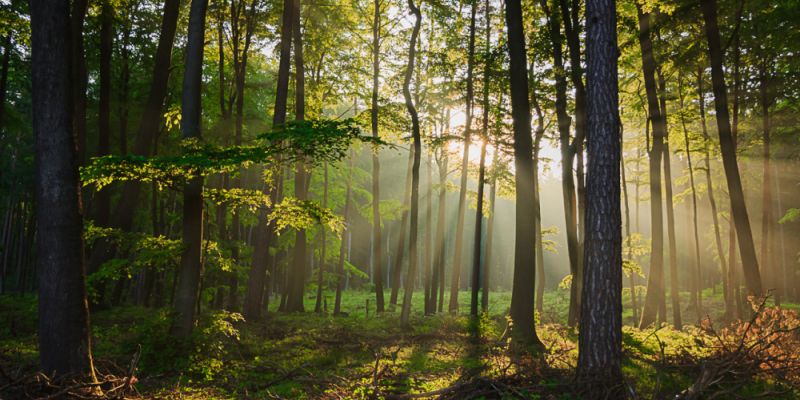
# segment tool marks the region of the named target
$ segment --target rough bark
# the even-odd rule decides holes
[[[78,173],[79,160],[77,156],[73,134],[72,82],[70,75],[70,33],[69,0],[46,2],[31,1],[32,90],[33,100],[36,178],[35,191],[35,212],[37,221],[36,240],[36,267],[39,278],[38,327],[39,358],[42,370],[47,374],[93,373],[89,319],[86,293],[81,206],[81,196]]]
[[[584,294],[582,300],[577,375],[580,379],[593,382],[588,385],[596,390],[611,391],[614,397],[624,397],[621,368],[622,350],[622,304],[621,300],[622,278],[620,194],[620,123],[618,111],[617,64],[618,51],[616,40],[616,8],[614,0],[587,0],[587,83],[588,129],[587,142],[588,162],[586,231]]]

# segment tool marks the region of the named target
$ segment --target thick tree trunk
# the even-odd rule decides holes
[[[741,180],[737,164],[735,149],[731,132],[727,98],[727,90],[724,78],[723,63],[723,53],[717,21],[717,7],[716,0],[700,0],[702,9],[711,65],[712,80],[715,103],[716,117],[721,150],[728,188],[731,199],[732,216],[735,222],[741,256],[747,288],[750,294],[758,296],[763,294],[761,278],[754,243],[743,192]]]
[[[666,122],[661,113],[658,97],[655,77],[657,66],[653,54],[651,35],[651,15],[642,11],[641,6],[637,4],[639,27],[639,39],[642,56],[642,61],[649,117],[653,128],[652,147],[649,151],[649,166],[651,205],[651,261],[644,307],[640,324],[641,329],[654,324],[657,315],[659,323],[666,321],[663,261],[663,226],[661,180],[661,170]]]
[[[533,179],[534,169],[532,155],[533,146],[530,122],[531,118],[528,91],[527,61],[521,4],[519,0],[509,0],[506,5],[506,23],[508,35],[512,116],[514,133],[514,156],[516,195],[516,218],[515,231],[514,274],[510,312],[513,323],[513,334],[522,341],[538,347],[543,346],[536,335],[534,316],[534,294],[532,290],[535,286],[535,248],[534,215],[529,206],[533,202],[534,194]]]
[[[581,379],[593,382],[587,385],[596,390],[611,391],[611,397],[624,397],[621,368],[622,352],[622,304],[621,300],[622,274],[620,195],[620,123],[618,109],[617,64],[616,9],[614,0],[588,0],[586,4],[587,10],[587,36],[588,132],[587,139],[588,162],[586,232],[584,290],[579,337],[579,350],[577,376]]]
[[[400,324],[408,329],[411,309],[412,296],[415,286],[416,269],[418,261],[418,248],[417,243],[419,207],[419,176],[421,149],[420,124],[416,107],[411,96],[410,85],[415,66],[417,39],[420,31],[421,17],[420,9],[415,5],[413,0],[408,0],[408,6],[415,19],[410,40],[408,62],[405,74],[403,89],[405,104],[411,119],[412,125],[413,148],[412,185],[411,192],[409,244],[409,263],[400,318]]]
[[[466,97],[464,137],[461,175],[455,240],[448,311],[452,313],[458,313],[458,294],[460,287],[460,280],[463,251],[467,183],[469,159],[469,148],[471,144],[471,133],[473,114],[474,93],[473,72],[475,60],[475,37],[477,2],[471,4],[468,52],[466,86]]]
[[[41,368],[47,375],[56,374],[89,373],[94,376],[91,352],[91,340],[85,278],[80,186],[78,172],[79,160],[77,156],[73,131],[72,85],[77,84],[70,77],[70,28],[69,0],[31,3],[32,91],[33,99],[36,177],[35,194],[35,212],[37,220],[36,247],[36,266],[39,279],[38,318],[38,339]]]
[[[203,200],[202,196],[203,178],[199,176],[192,178],[185,184],[183,198],[183,232],[182,236],[183,250],[178,278],[178,285],[175,297],[175,317],[171,330],[172,335],[178,337],[186,337],[192,332],[200,285],[203,232]],[[183,87],[181,128],[183,138],[201,138],[201,93],[205,22],[208,0],[192,0],[190,13]]]

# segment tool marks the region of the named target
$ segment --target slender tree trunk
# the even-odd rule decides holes
[[[296,231],[295,244],[293,251],[293,265],[290,277],[290,285],[286,311],[293,312],[304,312],[304,289],[306,277],[307,257],[308,257],[306,232],[303,228]],[[292,26],[295,68],[295,119],[299,121],[304,120],[305,108],[305,83],[302,30],[300,25],[301,17],[301,5],[300,0],[293,0],[293,22]],[[309,175],[304,162],[298,162],[295,171],[295,197],[299,200],[303,201],[307,199]]]
[[[512,115],[514,132],[514,155],[516,194],[516,218],[515,231],[514,274],[510,312],[513,323],[513,333],[518,339],[538,347],[542,346],[536,333],[534,317],[534,294],[531,289],[535,286],[535,247],[533,246],[535,239],[535,216],[529,207],[534,197],[533,177],[534,171],[532,155],[533,146],[530,122],[531,120],[529,99],[525,37],[523,27],[522,8],[519,0],[509,0],[506,4],[506,22],[508,37]]]
[[[421,151],[420,125],[416,107],[411,96],[410,85],[415,66],[417,39],[420,31],[421,17],[420,9],[414,4],[414,0],[408,0],[408,7],[416,19],[411,34],[408,61],[403,86],[403,93],[407,110],[411,117],[414,155],[413,159],[410,215],[409,250],[409,265],[406,282],[404,289],[404,298],[400,318],[401,326],[409,327],[412,297],[415,286],[416,267],[418,262],[418,249],[417,242],[419,206],[419,175]]]
[[[2,129],[4,125],[5,108],[7,93],[8,76],[11,54],[13,49],[12,46],[12,41],[11,34],[7,34],[3,39],[3,47],[2,66],[0,72],[0,129]]]
[[[763,161],[762,204],[761,239],[760,259],[762,271],[764,271],[765,279],[770,289],[775,291],[776,304],[780,304],[780,300],[782,293],[778,290],[780,279],[773,266],[770,262],[771,241],[772,239],[770,234],[773,228],[772,189],[772,170],[770,164],[770,147],[771,143],[770,132],[770,125],[768,83],[769,78],[766,65],[762,64],[759,69],[759,104],[761,111],[763,147],[762,157]]]
[[[716,117],[721,150],[728,188],[731,199],[732,216],[735,222],[741,256],[747,288],[750,294],[759,296],[763,293],[758,261],[756,257],[755,248],[736,159],[736,154],[731,131],[727,98],[727,91],[723,69],[723,53],[717,21],[717,7],[716,0],[701,0],[701,7],[703,15],[711,66],[713,89],[715,100]]]
[[[343,231],[340,246],[336,273],[337,277],[336,290],[334,308],[334,315],[340,315],[341,311],[342,287],[343,287],[345,255],[347,248],[346,238],[348,233],[349,225],[352,190],[352,172],[354,155],[351,149],[346,189],[344,211],[345,231]]]
[[[685,150],[689,174],[692,199],[691,207],[692,211],[692,224],[694,239],[694,259],[695,265],[693,270],[694,278],[688,281],[693,282],[691,290],[690,309],[696,310],[696,321],[700,321],[703,317],[700,297],[701,277],[700,268],[701,270],[700,240],[698,224],[697,195],[694,174],[694,166],[692,162],[691,146],[691,142],[683,113],[679,113],[684,136]],[[682,87],[683,81],[682,75],[679,79],[679,105],[682,110],[684,107],[684,99]]]
[[[427,185],[426,208],[425,251],[424,257],[425,263],[425,281],[426,291],[425,314],[430,316],[436,312],[436,307],[435,294],[437,289],[433,284],[433,261],[432,256],[434,251],[433,230],[433,198],[434,194],[433,185],[433,168],[432,151],[429,147],[427,165]]]
[[[159,129],[162,119],[162,111],[168,87],[172,49],[176,31],[179,12],[180,0],[166,0],[164,5],[161,31],[154,61],[153,78],[151,82],[148,98],[143,111],[133,148],[133,154],[147,156],[151,154],[154,138]],[[142,185],[136,181],[130,181],[123,185],[121,196],[125,201],[118,202],[112,214],[112,226],[128,232],[132,229],[134,216],[138,203]],[[88,266],[89,273],[96,272],[101,265],[113,257],[116,250],[115,245],[109,241],[100,239],[94,246]]]
[[[485,165],[487,138],[484,136],[481,142],[477,195],[476,213],[476,217],[474,237],[474,245],[473,264],[471,288],[471,293],[470,316],[478,316],[479,300],[480,279],[481,271],[481,254],[482,252],[481,239],[483,215],[484,197]]]
[[[409,152],[402,208],[401,222],[396,252],[397,256],[392,268],[391,283],[390,308],[393,312],[397,304],[401,281],[401,274],[403,262],[406,253],[405,240],[407,234],[409,215],[408,209],[411,192],[411,181],[414,155],[413,148]]]
[[[626,173],[626,162],[624,152],[624,130],[620,127],[620,153],[621,185],[623,195],[625,219],[625,238],[627,250],[625,257],[626,261],[633,262],[632,248],[631,245],[630,211],[629,198],[627,185],[628,183]],[[635,278],[636,272],[630,270],[629,275],[629,280],[631,301],[632,317],[632,324],[635,325],[638,320],[638,309],[637,298],[635,294]]]
[[[534,137],[533,154],[534,172],[533,176],[534,194],[534,200],[533,205],[535,221],[536,269],[536,274],[538,278],[536,282],[535,304],[536,310],[541,316],[543,309],[545,281],[542,228],[541,217],[541,201],[539,177],[539,153],[541,149],[541,141],[545,133],[544,116],[534,87],[535,81],[531,88],[531,101],[533,108],[536,113],[536,127]],[[534,79],[534,66],[532,62],[529,71],[532,82]]]
[[[437,223],[435,239],[435,252],[433,278],[433,289],[434,293],[438,292],[438,299],[434,296],[432,302],[436,304],[436,309],[439,313],[443,311],[444,284],[444,259],[446,251],[446,245],[444,236],[446,209],[446,182],[448,170],[448,163],[447,150],[441,147],[437,161],[439,177],[439,185],[437,213]],[[449,116],[449,109],[446,115]]]
[[[99,123],[97,155],[102,156],[110,154],[111,123],[110,119],[111,93],[111,65],[113,46],[113,9],[108,0],[103,0],[101,8],[100,55],[100,76]],[[97,192],[95,202],[95,221],[98,226],[107,227],[110,219],[110,192],[108,187]]]
[[[86,94],[88,77],[86,63],[84,43],[84,25],[85,19],[88,9],[88,0],[76,0],[72,2],[72,9],[70,25],[71,51],[71,70],[72,88],[73,92],[72,103],[74,108],[73,117],[73,130],[77,141],[76,145],[78,149],[78,159],[79,165],[85,164],[87,151],[86,150],[87,143],[86,132],[87,96]]]
[[[200,283],[204,217],[202,192],[203,177],[197,176],[192,178],[185,184],[183,206],[183,250],[178,278],[178,284],[175,300],[176,315],[171,329],[172,336],[185,337],[192,333]],[[182,134],[185,139],[201,137],[201,93],[205,22],[208,0],[192,0],[190,12],[183,89],[181,126]]]
[[[641,6],[637,4],[639,27],[639,38],[648,108],[648,114],[653,128],[652,147],[649,151],[649,171],[650,179],[652,240],[651,241],[651,261],[644,307],[640,324],[640,328],[647,328],[655,322],[657,314],[659,323],[666,321],[663,261],[663,220],[662,213],[661,168],[666,127],[666,122],[661,113],[658,97],[655,77],[657,66],[653,54],[651,34],[651,15],[642,11]]]
[[[495,218],[495,209],[497,181],[496,173],[492,172],[491,177],[489,200],[489,217],[486,236],[486,247],[484,259],[484,271],[482,285],[482,297],[481,302],[482,312],[487,313],[489,305],[489,296],[491,272],[493,249]],[[497,167],[499,149],[495,147],[492,164],[493,169]]]
[[[552,46],[554,67],[558,72],[555,77],[555,83],[556,97],[555,104],[561,154],[562,177],[562,192],[564,200],[564,209],[568,252],[570,267],[570,272],[573,277],[573,284],[578,280],[574,279],[578,274],[580,256],[577,226],[577,214],[576,191],[572,168],[574,160],[574,153],[570,145],[570,130],[571,120],[567,113],[567,85],[563,59],[562,38],[560,30],[560,13],[550,11],[546,0],[540,0],[541,5],[548,16],[548,24]],[[570,300],[568,316],[568,325],[573,327],[577,324],[579,310],[578,306],[581,293],[577,290],[578,283],[570,287]]]
[[[372,156],[372,189],[373,203],[372,207],[373,217],[373,255],[374,271],[376,276],[375,281],[376,305],[377,312],[384,312],[384,305],[382,256],[382,238],[380,208],[380,160],[378,150],[374,150]],[[380,52],[381,38],[380,34],[381,16],[381,0],[374,0],[374,12],[372,28],[373,39],[372,44],[373,70],[372,81],[371,114],[371,128],[373,138],[379,138],[378,109],[380,67]],[[396,295],[392,304],[396,304]]]
[[[79,160],[77,156],[73,131],[72,85],[79,84],[70,78],[70,46],[70,27],[69,0],[30,3],[32,60],[31,64],[35,145],[36,182],[35,189],[35,214],[37,219],[36,248],[36,266],[39,278],[38,315],[38,334],[39,358],[42,370],[49,375],[59,374],[88,373],[94,378],[91,350],[91,339],[85,275],[81,197],[78,172]]]
[[[458,313],[458,294],[460,287],[460,281],[463,247],[466,204],[466,198],[469,156],[469,148],[471,144],[471,131],[473,115],[474,90],[473,75],[475,52],[475,37],[476,21],[477,1],[473,1],[471,6],[468,51],[466,86],[466,112],[462,163],[456,231],[453,260],[449,303],[448,312],[453,313]]]
[[[315,313],[322,313],[322,303],[325,267],[326,261],[326,235],[325,226],[320,226],[321,234],[321,250],[320,261],[318,267],[317,292],[315,306]],[[326,162],[324,166],[323,201],[322,208],[328,208],[328,166]]]
[[[665,196],[667,220],[667,227],[669,251],[670,269],[670,296],[672,305],[673,323],[674,328],[678,330],[682,329],[682,325],[677,262],[677,250],[675,232],[675,222],[673,200],[672,178],[671,171],[671,153],[669,149],[669,130],[667,124],[666,93],[666,83],[660,68],[657,73],[660,96],[659,95],[661,115],[664,121],[664,139],[665,139],[663,151]]]
[[[621,299],[622,281],[622,269],[620,197],[620,124],[618,107],[617,66],[616,9],[614,0],[588,0],[586,4],[587,12],[587,37],[588,131],[587,140],[588,162],[586,232],[584,290],[579,337],[577,377],[594,382],[589,387],[605,391],[611,391],[612,397],[624,397],[621,368],[622,354],[622,303]]]

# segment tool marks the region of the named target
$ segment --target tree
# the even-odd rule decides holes
[[[409,245],[409,265],[404,292],[404,298],[400,318],[400,322],[402,326],[408,327],[413,293],[415,287],[416,269],[418,261],[418,240],[419,194],[421,146],[420,126],[418,113],[410,92],[410,84],[416,61],[416,46],[421,24],[421,11],[415,4],[413,0],[408,0],[408,5],[410,12],[415,18],[409,43],[408,62],[403,84],[403,93],[407,110],[411,118],[412,126],[413,148],[412,184],[411,193]]]
[[[661,169],[666,128],[666,121],[661,113],[660,104],[658,98],[655,75],[657,67],[653,52],[651,33],[651,13],[646,13],[642,10],[642,6],[637,3],[637,9],[639,24],[639,39],[642,56],[642,66],[644,77],[649,119],[652,126],[652,146],[649,150],[649,170],[650,180],[652,240],[651,245],[651,263],[644,306],[640,323],[640,328],[648,327],[655,322],[657,314],[660,322],[666,321],[664,283],[663,256],[663,228],[661,178]]]
[[[712,76],[712,85],[715,102],[716,118],[721,151],[731,204],[732,217],[735,223],[744,273],[746,286],[751,295],[761,296],[762,292],[762,286],[752,233],[750,225],[741,182],[731,130],[728,108],[727,91],[723,68],[723,53],[717,19],[717,5],[716,0],[701,0],[701,7],[703,16]]]
[[[382,253],[382,240],[380,210],[380,163],[379,154],[376,149],[372,156],[372,196],[373,238],[372,253],[374,267],[376,302],[377,312],[384,312]],[[378,125],[379,110],[378,105],[379,79],[380,75],[381,21],[381,0],[374,0],[373,4],[372,45],[372,87],[370,117],[371,129],[373,138],[379,138]]]
[[[473,76],[475,49],[475,36],[477,1],[473,0],[471,4],[466,85],[466,114],[461,171],[461,176],[456,231],[452,269],[452,273],[448,311],[455,314],[458,310],[458,292],[460,288],[460,282],[464,228],[464,221],[466,209],[466,199],[469,151],[471,144],[471,129],[473,116],[474,90]]]
[[[71,99],[73,82],[70,78],[70,64],[64,60],[70,60],[69,0],[35,2],[30,3],[32,60],[33,125],[35,141],[36,185],[35,193],[37,222],[36,245],[36,265],[39,277],[39,324],[38,328],[39,356],[42,370],[48,374],[94,373],[92,362],[84,264],[81,205],[81,193],[79,189],[78,162],[72,124],[73,109]]]
[[[183,248],[174,305],[176,314],[171,330],[172,335],[179,337],[187,337],[193,330],[196,305],[199,290],[201,269],[201,259],[203,236],[203,176],[195,176],[185,183],[183,198]],[[201,93],[205,22],[208,0],[192,0],[190,11],[183,84],[181,130],[184,139],[201,139]]]
[[[623,396],[621,367],[622,349],[622,304],[621,300],[622,280],[622,251],[620,197],[620,124],[618,106],[617,67],[616,6],[614,0],[588,0],[586,4],[587,22],[587,42],[586,46],[588,126],[587,141],[588,164],[585,257],[585,267],[579,338],[578,377],[591,382],[592,389],[613,388],[613,397]]]
[[[519,0],[508,0],[505,15],[509,46],[511,99],[514,139],[514,157],[516,192],[516,213],[514,257],[514,273],[510,314],[513,324],[513,333],[524,342],[538,347],[542,346],[536,333],[534,317],[535,249],[533,245],[535,239],[533,210],[528,207],[534,200],[532,146],[531,118],[528,91],[527,61],[523,28],[521,4]]]

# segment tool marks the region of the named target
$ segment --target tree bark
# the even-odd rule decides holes
[[[55,374],[90,373],[94,379],[85,276],[81,196],[75,140],[73,133],[72,85],[78,83],[71,80],[70,72],[70,37],[69,0],[30,3],[32,61],[31,65],[35,145],[36,182],[35,187],[35,211],[37,218],[36,243],[36,265],[39,278],[38,319],[39,358],[42,370],[49,375]]]
[[[171,330],[172,335],[178,337],[186,337],[192,333],[200,283],[203,234],[203,200],[202,195],[203,177],[197,176],[192,178],[185,184],[183,206],[183,232],[182,236],[183,248],[174,305],[176,314]],[[201,139],[201,94],[205,23],[208,0],[192,0],[190,11],[183,87],[181,127],[183,139]]]
[[[318,267],[317,292],[315,306],[315,313],[322,313],[322,303],[324,279],[324,275],[326,260],[326,234],[325,227],[321,225],[320,229],[321,238],[320,261]],[[323,199],[322,208],[328,208],[328,166],[326,162],[324,166]]]
[[[770,164],[770,148],[771,144],[770,131],[770,116],[769,112],[770,102],[768,88],[769,73],[766,65],[762,64],[759,68],[759,106],[761,110],[763,149],[762,157],[763,161],[762,204],[761,239],[761,246],[760,253],[761,267],[768,285],[775,293],[776,304],[780,304],[781,292],[779,283],[781,279],[770,262],[771,243],[772,239],[770,234],[773,229],[772,188],[772,170]]]
[[[86,148],[87,144],[86,133],[87,96],[86,94],[88,77],[86,63],[84,43],[84,27],[85,19],[88,9],[88,0],[75,0],[72,4],[72,9],[70,25],[71,45],[71,74],[73,95],[72,100],[74,109],[73,116],[73,129],[76,140],[76,144],[78,151],[78,159],[79,165],[85,164],[87,151]]]
[[[701,7],[703,14],[711,67],[716,116],[720,145],[729,193],[731,198],[731,206],[732,214],[736,227],[746,286],[751,295],[759,296],[763,293],[758,261],[756,256],[754,243],[737,163],[735,149],[731,132],[727,98],[727,91],[723,69],[723,54],[717,20],[717,7],[716,0],[701,0]]]
[[[513,323],[513,333],[519,339],[536,347],[542,347],[535,330],[534,311],[535,264],[534,230],[535,222],[533,212],[529,207],[534,197],[533,177],[534,171],[532,156],[533,143],[530,123],[531,119],[528,92],[527,61],[521,4],[519,0],[509,0],[506,5],[506,20],[510,65],[510,79],[512,112],[514,139],[514,155],[516,194],[516,211],[514,265],[514,274],[510,312]]]
[[[588,0],[586,4],[587,10],[587,81],[588,129],[587,142],[588,162],[586,232],[584,291],[581,313],[577,375],[580,379],[593,382],[587,385],[595,390],[612,391],[608,397],[624,397],[621,368],[622,350],[622,304],[621,300],[622,278],[622,249],[620,203],[620,124],[618,106],[617,67],[616,8],[614,0]]]
[[[402,205],[403,210],[401,216],[400,229],[398,237],[398,241],[396,251],[397,257],[391,270],[391,281],[390,308],[393,312],[397,304],[401,281],[401,273],[406,250],[406,244],[405,239],[407,236],[409,213],[408,208],[410,200],[411,186],[411,180],[413,165],[414,153],[412,148],[409,152],[406,175],[405,186]]]

